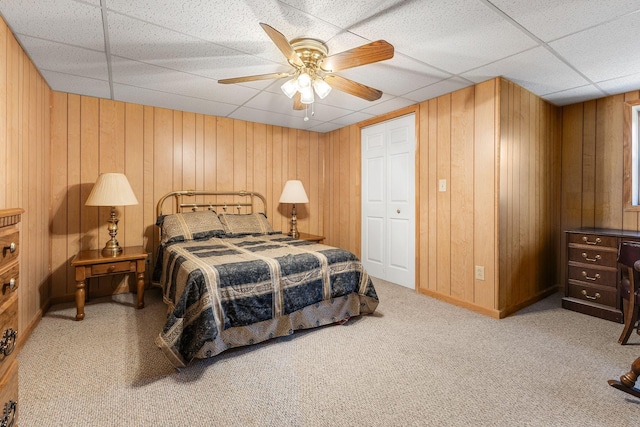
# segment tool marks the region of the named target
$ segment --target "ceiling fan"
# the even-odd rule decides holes
[[[272,27],[264,23],[259,24],[286,58],[289,64],[294,68],[292,71],[232,78],[217,80],[221,84],[232,84],[260,80],[291,78],[280,87],[286,95],[294,100],[293,108],[300,111],[314,102],[314,93],[323,100],[333,88],[372,102],[383,96],[381,91],[334,74],[335,72],[389,59],[394,56],[394,46],[383,40],[379,40],[345,51],[330,56],[325,42],[311,38],[298,38],[288,41],[284,35]]]

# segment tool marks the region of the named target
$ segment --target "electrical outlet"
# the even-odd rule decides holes
[[[439,182],[439,192],[446,192],[447,188],[447,183],[446,179],[440,179]]]
[[[485,277],[484,266],[475,266],[475,278],[478,280],[485,280]]]

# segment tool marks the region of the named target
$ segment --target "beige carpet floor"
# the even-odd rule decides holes
[[[72,304],[54,306],[44,317],[19,355],[19,426],[73,426],[618,426],[640,426],[640,401],[607,385],[607,381],[627,372],[634,359],[640,355],[640,336],[633,334],[627,347],[616,344],[622,325],[561,309],[559,293],[505,319],[496,320],[435,300],[380,280],[374,280],[381,301],[376,314],[353,319],[344,325],[326,327],[222,354],[214,359],[198,361],[179,372],[172,367],[153,343],[163,324],[165,309],[157,289],[148,290],[144,310],[134,309],[135,295],[127,294],[88,302],[85,321],[74,322],[75,310]]]

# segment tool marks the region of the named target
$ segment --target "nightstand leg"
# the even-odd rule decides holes
[[[137,293],[138,305],[138,309],[140,309],[144,308],[144,272],[138,272],[137,275]]]
[[[76,320],[83,320],[85,315],[84,311],[85,299],[85,280],[77,281],[75,297],[77,310]]]

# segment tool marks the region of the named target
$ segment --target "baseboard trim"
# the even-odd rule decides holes
[[[558,284],[551,287],[520,303],[514,306],[500,310],[483,307],[468,301],[461,300],[457,298],[426,289],[419,289],[418,292],[427,296],[446,302],[450,304],[476,312],[483,315],[497,319],[501,319],[506,317],[553,294],[562,288]]]
[[[45,303],[36,313],[25,328],[22,329],[19,334],[16,346],[17,346],[17,351],[19,352],[27,341],[41,320],[44,313],[46,313],[51,306],[51,298],[45,302]]]

